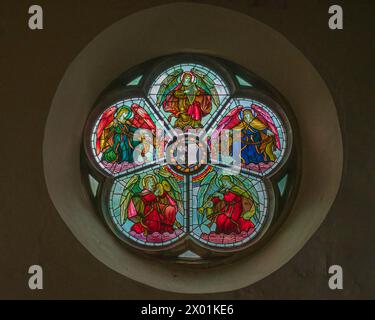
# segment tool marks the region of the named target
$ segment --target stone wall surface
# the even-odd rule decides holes
[[[0,234],[0,280],[0,298],[125,298],[203,298],[226,299],[321,298],[343,299],[348,298],[375,298],[375,258],[373,251],[375,218],[373,211],[375,206],[372,187],[374,180],[374,152],[371,147],[375,138],[371,93],[373,89],[374,45],[372,40],[374,31],[372,18],[375,7],[372,1],[335,1],[343,6],[345,16],[344,31],[332,31],[328,29],[328,8],[332,1],[199,1],[245,13],[279,31],[307,57],[325,81],[335,101],[342,131],[344,150],[344,169],[341,187],[329,214],[320,228],[297,255],[277,272],[247,288],[227,293],[196,295],[184,295],[157,290],[125,278],[98,261],[77,241],[58,214],[48,194],[43,173],[42,146],[45,126],[50,106],[59,83],[69,65],[84,47],[104,29],[126,16],[144,9],[171,2],[165,1],[132,1],[106,0],[49,2],[44,6],[45,30],[32,32],[27,27],[27,13],[29,1],[2,0],[0,4],[0,67],[2,76],[0,80],[2,144],[0,192],[2,196]],[[27,269],[32,264],[41,264],[45,270],[45,290],[34,292],[27,289]],[[329,290],[327,270],[333,263],[344,267],[344,290],[339,292]]]

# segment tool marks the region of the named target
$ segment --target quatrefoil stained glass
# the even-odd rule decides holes
[[[110,85],[102,95],[87,122],[84,147],[89,166],[89,175],[94,197],[100,202],[100,211],[112,231],[123,241],[140,250],[165,253],[169,250],[177,255],[187,251],[200,252],[201,257],[212,252],[228,253],[247,248],[262,238],[279,214],[290,172],[286,169],[292,148],[292,136],[290,123],[282,106],[268,84],[244,69],[219,59],[196,55],[178,55],[154,60],[125,73]]]

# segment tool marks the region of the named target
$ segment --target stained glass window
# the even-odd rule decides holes
[[[143,253],[166,257],[172,261],[202,262],[221,261],[240,252],[247,253],[252,248],[266,240],[266,234],[272,234],[285,214],[287,199],[296,183],[298,160],[287,103],[275,88],[248,70],[225,60],[201,55],[181,54],[152,60],[124,73],[103,91],[88,120],[84,135],[82,169],[87,178],[87,184],[103,221],[125,245]]]

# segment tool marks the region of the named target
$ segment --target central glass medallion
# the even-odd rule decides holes
[[[203,170],[206,166],[209,160],[209,150],[206,141],[205,143],[206,138],[194,133],[183,133],[183,136],[176,137],[173,142],[168,145],[166,149],[166,157],[167,163],[169,163],[172,169],[177,173],[185,175],[188,174],[196,174]],[[174,143],[176,145],[174,148]]]

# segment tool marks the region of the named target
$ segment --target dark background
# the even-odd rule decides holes
[[[267,24],[280,32],[305,54],[325,80],[336,102],[343,135],[345,163],[342,184],[335,202],[327,218],[318,231],[302,250],[287,264],[267,278],[247,288],[233,292],[208,295],[182,295],[156,290],[127,279],[116,273],[94,258],[74,237],[60,217],[49,198],[44,180],[42,161],[42,145],[44,128],[50,106],[59,82],[68,66],[83,48],[101,31],[123,17],[140,10],[173,1],[143,0],[89,0],[49,1],[0,0],[0,127],[1,150],[0,166],[0,298],[54,298],[155,299],[188,298],[236,299],[313,298],[324,299],[375,298],[375,236],[374,147],[375,135],[373,126],[375,113],[373,94],[374,89],[375,25],[375,0],[353,0],[342,1],[310,0],[289,0],[197,1],[233,9],[249,15]],[[33,4],[42,5],[44,12],[44,31],[31,31],[28,27],[28,7]],[[340,4],[344,10],[344,31],[333,31],[328,28],[328,9],[331,4]],[[344,291],[331,291],[328,287],[328,267],[333,264],[342,265],[344,272]],[[44,269],[44,290],[32,291],[28,289],[28,267],[39,263]]]

